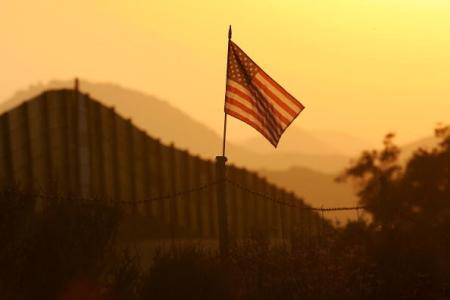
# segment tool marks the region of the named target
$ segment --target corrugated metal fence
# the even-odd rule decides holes
[[[195,188],[213,182],[215,178],[215,165],[213,161],[203,159],[171,146],[164,145],[133,125],[129,119],[125,119],[109,108],[85,94],[72,90],[47,91],[0,116],[0,184],[3,188],[13,186],[22,190],[99,199],[114,202],[126,201],[132,204],[126,206],[127,213],[154,218],[179,235],[210,239],[217,238],[217,202],[214,186],[196,191]],[[270,183],[253,172],[233,166],[227,166],[227,178],[232,182],[236,182],[252,191],[270,196],[295,205],[281,205],[277,202],[262,199],[231,184],[227,185],[228,221],[231,239],[245,238],[262,232],[270,238],[288,239],[306,220],[320,222],[319,214],[303,208],[303,202],[293,194]],[[175,191],[185,191],[195,189],[188,193],[175,195]],[[159,195],[171,195],[172,197],[158,199]],[[178,233],[181,227],[184,233]],[[145,201],[153,198],[157,200]]]

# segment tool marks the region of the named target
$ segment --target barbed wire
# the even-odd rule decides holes
[[[194,193],[202,191],[207,189],[220,183],[218,182],[220,181],[213,181],[204,184],[200,186],[191,188],[184,190],[171,193],[164,195],[158,196],[144,200],[136,201],[117,201],[118,203],[125,204],[139,204],[157,201],[165,200],[184,196]]]
[[[297,207],[294,203],[290,203],[280,200],[268,195],[255,191],[254,191],[249,188],[245,186],[235,182],[227,178],[224,180],[229,183],[235,187],[248,193],[261,198],[272,201],[281,205],[283,205],[291,207]]]
[[[103,197],[87,197],[79,196],[61,195],[38,193],[31,193],[23,192],[11,189],[12,190],[5,190],[0,192],[0,195],[4,194],[17,195],[17,194],[24,197],[37,198],[43,199],[66,200],[77,201],[77,203],[100,204],[104,204],[115,205],[117,204],[134,205],[160,201],[180,197],[205,190],[218,184],[218,181],[212,181],[199,186],[186,189],[149,198],[143,200],[131,201],[122,200],[106,201],[100,199],[106,199]]]
[[[77,203],[91,204],[94,205],[103,204],[112,206],[117,204],[122,205],[136,205],[176,198],[189,195],[198,192],[208,189],[221,183],[228,183],[237,188],[247,193],[273,202],[284,206],[306,210],[325,212],[344,211],[356,210],[357,211],[369,208],[366,206],[332,207],[313,207],[298,203],[284,201],[277,198],[251,189],[239,183],[233,181],[225,177],[224,181],[215,180],[198,186],[153,197],[142,200],[130,201],[123,200],[105,201],[100,200],[100,197],[88,197],[64,195],[55,195],[39,193],[26,193],[13,190],[9,191],[11,193],[19,194],[23,196],[35,198],[47,199],[68,200],[77,201]]]
[[[296,204],[293,202],[287,202],[276,198],[266,194],[260,192],[254,191],[245,186],[231,180],[227,178],[226,181],[232,185],[237,188],[253,195],[276,203],[282,205],[290,207],[298,208],[303,210],[307,210],[325,212],[340,211],[359,210],[366,209],[368,206],[362,206],[340,207],[313,207],[305,205],[300,204]]]

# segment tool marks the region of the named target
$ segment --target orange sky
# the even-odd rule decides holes
[[[77,76],[95,81],[109,81],[150,93],[168,101],[219,132],[222,128],[226,46],[228,24],[233,24],[234,40],[268,73],[289,91],[303,102],[307,108],[295,123],[298,127],[338,131],[356,136],[378,143],[385,132],[395,130],[399,135],[399,141],[404,142],[430,134],[435,124],[440,121],[450,122],[450,0],[261,0],[193,1],[81,0],[75,1],[39,0],[0,0],[0,101],[12,95],[14,91],[34,83]],[[229,137],[234,140],[257,135],[255,131],[233,120],[229,129]]]

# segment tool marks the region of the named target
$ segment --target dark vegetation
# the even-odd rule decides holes
[[[118,208],[94,202],[84,203],[62,201],[57,198],[45,199],[45,206],[34,198],[8,190],[0,194],[0,299],[237,299],[450,299],[450,128],[438,128],[435,133],[443,140],[438,148],[431,150],[420,150],[403,166],[398,161],[399,149],[394,145],[392,134],[386,135],[382,151],[366,151],[340,176],[339,180],[349,180],[356,184],[361,205],[366,206],[366,214],[361,218],[333,231],[324,232],[319,236],[296,236],[290,245],[272,245],[262,238],[242,242],[234,247],[228,257],[220,257],[215,250],[197,245],[171,248],[157,252],[150,267],[143,269],[137,256],[118,244],[117,236],[121,215]]]

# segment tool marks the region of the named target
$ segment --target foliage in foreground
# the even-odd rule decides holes
[[[49,199],[39,213],[35,211],[36,204],[34,198],[11,192],[0,193],[0,299],[98,299],[108,300],[192,299],[450,299],[450,137],[448,128],[439,128],[436,134],[442,138],[440,146],[432,150],[420,150],[404,165],[398,162],[399,149],[393,144],[393,135],[387,135],[382,151],[367,151],[345,171],[341,179],[355,181],[358,186],[358,197],[370,216],[370,222],[360,219],[334,231],[295,239],[290,247],[283,245],[274,246],[263,240],[249,240],[235,246],[227,257],[222,257],[210,249],[197,246],[172,248],[160,251],[155,255],[153,263],[147,270],[141,270],[139,258],[127,251],[121,251],[117,243],[117,232],[120,214],[116,208],[94,203],[70,203]]]
[[[393,142],[394,135],[387,134],[382,151],[365,151],[358,160],[345,171],[340,179],[354,181],[357,185],[360,204],[365,206],[371,221],[359,220],[350,223],[333,234],[307,243],[294,243],[292,249],[281,247],[269,247],[268,243],[251,241],[235,248],[227,259],[222,259],[216,255],[203,251],[188,249],[170,251],[158,256],[141,283],[146,289],[145,299],[182,299],[184,294],[194,299],[211,299],[220,294],[223,299],[450,299],[450,128],[443,127],[436,130],[436,136],[442,138],[439,146],[431,150],[420,149],[404,164],[398,161],[400,150]],[[182,285],[179,290],[171,287]],[[178,279],[170,284],[171,278]]]
[[[86,286],[98,287],[100,282],[106,283],[113,266],[121,254],[115,250],[114,246],[119,217],[118,209],[96,203],[69,202],[64,199],[55,198],[45,199],[45,203],[36,203],[41,199],[11,190],[0,192],[0,294],[2,299],[55,299],[61,295],[69,294],[74,287],[82,289]],[[99,287],[96,293],[100,293]]]

